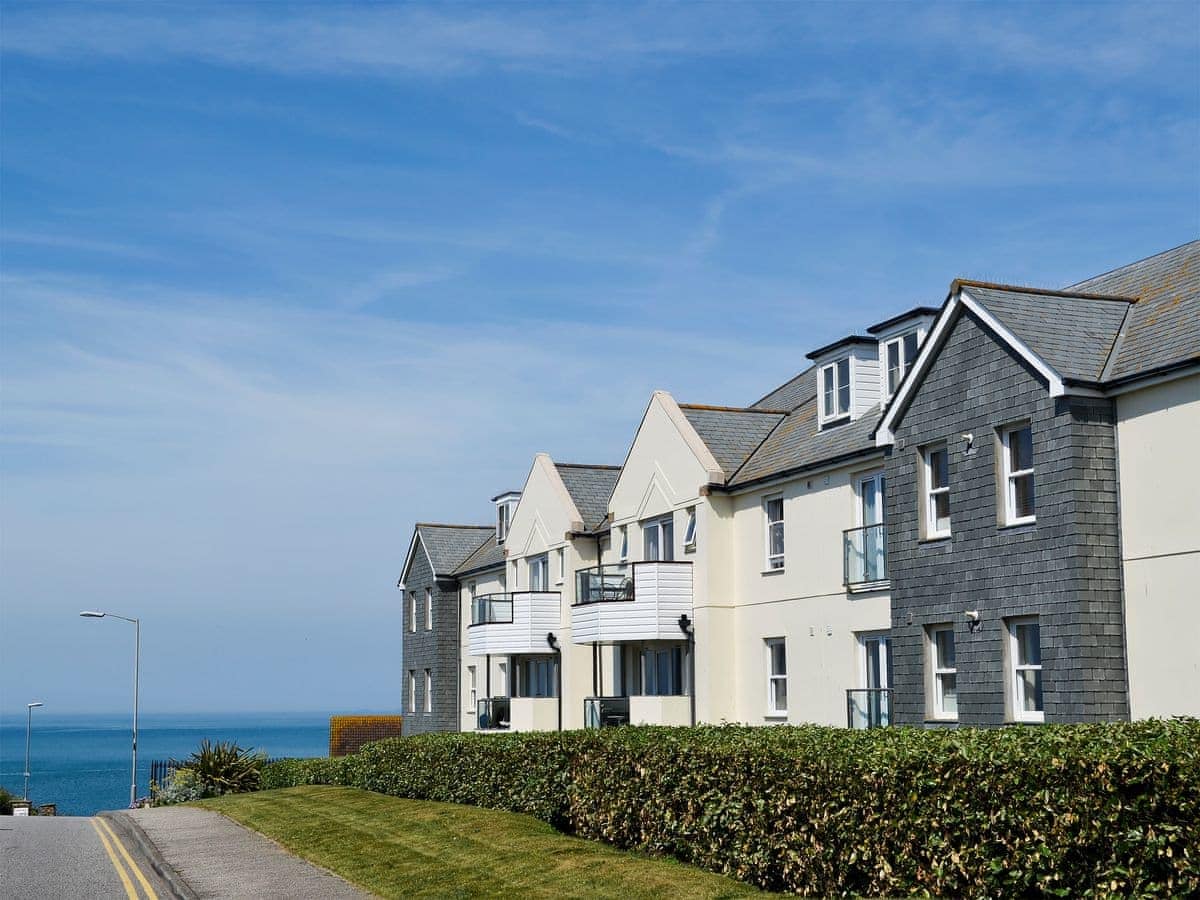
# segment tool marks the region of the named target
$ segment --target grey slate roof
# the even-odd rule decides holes
[[[455,570],[454,575],[462,575],[503,566],[505,562],[504,549],[496,540],[494,527],[490,537]]]
[[[752,404],[750,408],[772,410],[790,411],[817,395],[817,375],[815,366],[811,366]]]
[[[416,528],[437,576],[450,575],[473,553],[484,543],[490,534],[494,535],[494,527],[487,525],[476,526],[464,525],[450,525],[434,523],[417,523]]]
[[[967,293],[979,302],[1033,351],[1065,378],[1098,383],[1132,301],[1074,296],[966,282],[959,282]]]
[[[621,470],[619,466],[614,466],[554,463],[567,490],[584,520],[585,529],[594,529],[607,518],[608,504]]]
[[[1200,240],[1192,242],[1073,285],[1068,289],[1131,296],[1138,301],[1132,308],[1105,375],[1105,381],[1125,378],[1152,371],[1173,363],[1200,357]]]
[[[755,452],[727,483],[727,487],[736,488],[764,479],[853,454],[871,452],[876,448],[871,434],[882,410],[876,405],[851,423],[822,431],[818,431],[816,400],[814,396],[787,415]]]
[[[763,441],[785,416],[782,412],[727,408],[680,404],[680,409],[713,455],[728,480]]]

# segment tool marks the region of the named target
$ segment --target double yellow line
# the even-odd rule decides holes
[[[129,900],[139,900],[139,896],[129,875],[121,863],[122,858],[145,893],[145,900],[159,900],[151,885],[111,827],[102,817],[92,817],[90,821],[120,879]]]

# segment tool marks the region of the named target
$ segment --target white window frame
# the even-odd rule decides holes
[[[623,563],[628,561],[628,525],[622,525],[619,529],[620,540],[619,551],[619,561]]]
[[[417,592],[414,590],[408,592],[409,596],[408,621],[408,632],[415,633],[417,629]]]
[[[764,527],[764,563],[765,571],[772,572],[782,571],[785,565],[786,551],[786,520],[784,499],[782,493],[763,497],[762,504]],[[777,554],[772,554],[772,528],[777,525],[780,527],[782,551]],[[779,519],[771,519],[770,504],[779,501]]]
[[[665,562],[674,561],[674,518],[673,513],[643,521],[641,527],[643,538],[643,561],[660,561]],[[658,558],[654,560],[649,559],[646,548],[648,533],[657,531]]]
[[[1024,671],[1036,671],[1043,674],[1043,663],[1019,663],[1019,641],[1017,635],[1017,627],[1031,625],[1038,627],[1039,660],[1041,657],[1040,623],[1037,615],[1010,618],[1006,620],[1007,628],[1010,714],[1013,721],[1026,722],[1044,722],[1045,717],[1044,710],[1045,689],[1044,676],[1042,680],[1042,710],[1025,710],[1024,705],[1024,682],[1019,675]]]
[[[506,540],[509,527],[509,506],[507,500],[497,506],[497,543],[502,543]]]
[[[821,405],[821,423],[826,424],[840,421],[851,416],[853,404],[854,359],[851,354],[825,364],[821,367],[818,388]],[[826,389],[827,373],[833,373],[833,387],[834,409],[830,411]],[[845,382],[842,382],[840,368],[845,365]],[[843,391],[846,399],[846,409],[841,409]]]
[[[429,714],[432,712],[432,670],[427,667],[424,671],[424,681],[425,689],[423,709],[424,713]]]
[[[432,589],[426,586],[425,591],[425,613],[426,619],[425,626],[425,630],[429,631],[433,631],[433,612]]]
[[[1000,433],[1000,441],[1002,465],[1004,513],[1003,522],[1007,525],[1020,525],[1036,522],[1036,476],[1032,458],[1028,469],[1012,470],[1011,441],[1013,435],[1024,430],[1029,430],[1032,456],[1032,427],[1029,420],[1004,427]],[[1034,492],[1034,514],[1025,516],[1017,516],[1016,511],[1016,479],[1029,476],[1033,484]]]
[[[948,622],[927,627],[927,633],[929,670],[930,676],[929,688],[931,705],[930,710],[931,718],[946,721],[954,721],[958,720],[957,649],[957,643],[953,625]],[[939,658],[937,635],[947,631],[955,645],[955,666],[947,668]],[[949,712],[944,708],[945,693],[942,687],[942,678],[953,675],[955,682],[955,710]]]
[[[477,671],[476,665],[467,666],[471,716],[475,716],[478,706]]]
[[[556,584],[563,584],[565,580],[565,568],[566,552],[564,547],[557,550],[557,563]]]
[[[416,709],[416,685],[415,670],[408,670],[408,712],[415,715]]]
[[[883,374],[884,399],[890,398],[899,387],[907,373],[916,359],[920,349],[920,336],[919,329],[914,329],[895,336],[885,341],[881,367]],[[890,382],[890,377],[892,370],[889,357],[893,347],[896,349],[897,361],[897,377],[894,386]],[[905,348],[905,343],[911,336],[913,344],[913,354],[911,359],[906,359]]]
[[[535,592],[547,591],[549,584],[549,564],[548,553],[527,557],[527,568],[528,588],[530,592]]]
[[[950,488],[951,482],[949,446],[946,442],[927,446],[921,449],[922,483],[923,537],[930,540],[948,537],[952,535],[952,508],[950,502]],[[946,486],[933,488],[931,456],[942,451],[946,454]],[[936,498],[942,495],[947,496],[947,526],[943,529],[937,529],[937,519]]]
[[[766,674],[766,716],[770,718],[786,717],[788,713],[787,704],[787,683],[788,679],[787,668],[787,654],[786,639],[782,637],[764,638]],[[777,646],[783,647],[783,673],[775,673],[773,666],[774,660],[773,649]],[[774,688],[775,682],[783,682],[784,705],[780,707],[775,703],[776,695]]]
[[[695,550],[697,543],[697,510],[695,506],[686,508],[686,521],[683,545],[685,550]]]

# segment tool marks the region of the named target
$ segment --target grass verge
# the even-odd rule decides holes
[[[486,897],[502,895],[529,897],[619,897],[623,899],[658,897],[715,898],[747,896],[758,893],[753,887],[676,862],[619,851],[602,844],[566,836],[533,817],[455,804],[402,799],[352,788],[309,786],[220,797],[196,804],[219,812],[271,838],[290,851],[382,897]]]

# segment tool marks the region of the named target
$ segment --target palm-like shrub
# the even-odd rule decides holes
[[[192,753],[186,767],[191,770],[204,788],[206,794],[215,795],[253,791],[259,788],[264,757],[252,750],[245,750],[232,741],[221,741],[213,742],[206,738],[202,742],[198,750]]]

